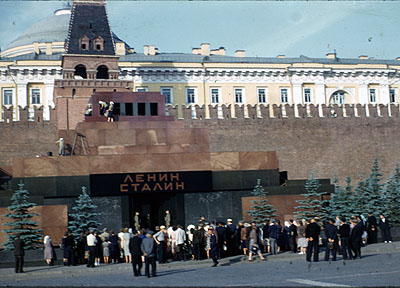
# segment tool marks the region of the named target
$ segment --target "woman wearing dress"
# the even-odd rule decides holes
[[[306,254],[306,249],[308,245],[305,235],[306,225],[305,227],[302,221],[299,221],[298,234],[298,246],[300,247],[300,251],[299,254],[301,255]]]
[[[44,257],[46,262],[49,266],[53,266],[54,264],[54,251],[52,243],[52,241],[49,235],[46,235],[44,238]]]
[[[131,236],[129,232],[128,233],[128,228],[125,228],[124,231],[123,237],[123,241],[121,246],[123,247],[125,258],[125,262],[127,263],[131,263],[131,256],[129,248],[129,244]]]
[[[103,250],[104,264],[108,264],[109,262],[110,251],[109,247],[111,244],[111,243],[108,238],[109,237],[105,237],[103,242],[102,245]]]

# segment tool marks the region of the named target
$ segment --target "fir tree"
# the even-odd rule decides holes
[[[352,180],[350,176],[347,176],[345,180],[346,184],[343,190],[343,198],[342,196],[341,201],[340,206],[341,204],[343,208],[341,211],[341,215],[342,217],[346,217],[348,219],[352,216],[354,215],[354,211],[356,208],[355,204],[351,200],[353,196],[354,192],[353,191]]]
[[[252,219],[252,221],[254,221],[257,223],[262,223],[266,221],[268,221],[272,218],[277,216],[278,215],[274,214],[277,210],[272,206],[274,205],[269,204],[267,199],[266,197],[268,193],[267,193],[261,185],[261,183],[260,179],[257,179],[257,183],[252,193],[253,195],[262,198],[259,200],[251,200],[251,201],[253,205],[251,206],[252,210],[247,211]]]
[[[381,183],[383,174],[380,171],[378,158],[375,158],[371,169],[371,173],[369,177],[366,181],[366,185],[362,195],[363,201],[363,210],[359,212],[363,214],[368,213],[373,213],[374,215],[378,215],[382,213],[384,209],[382,200],[383,188],[383,184]]]
[[[387,181],[384,190],[382,202],[385,203],[384,209],[384,213],[387,218],[394,224],[400,224],[400,211],[399,206],[400,208],[400,166],[396,165],[395,171],[390,177]],[[377,216],[379,215],[374,215]]]
[[[11,228],[3,230],[7,235],[8,240],[3,244],[4,250],[12,250],[16,234],[19,234],[22,240],[24,241],[26,249],[37,249],[42,246],[41,241],[43,236],[42,234],[42,230],[38,228],[38,222],[32,220],[33,217],[39,215],[38,213],[34,213],[29,210],[37,205],[29,202],[29,192],[24,189],[24,183],[18,184],[19,189],[14,192],[11,198],[12,203],[8,208],[8,213],[3,216],[12,220],[2,225],[6,226]]]
[[[75,202],[75,206],[71,209],[75,212],[69,215],[72,220],[69,223],[69,229],[75,237],[79,237],[80,233],[84,233],[90,229],[96,229],[101,223],[97,221],[97,217],[102,214],[95,212],[97,207],[93,202],[89,195],[86,193],[87,188],[83,186],[81,194]]]
[[[350,211],[352,214],[351,216],[359,215],[363,213],[365,213],[367,200],[364,196],[366,190],[368,185],[368,179],[363,179],[363,175],[360,175],[360,179],[357,183],[357,185],[355,189],[350,198],[350,202],[352,203],[352,208],[354,208]]]
[[[306,194],[301,194],[305,199],[300,200],[296,200],[300,205],[295,207],[298,211],[295,212],[298,218],[303,219],[310,220],[316,217],[323,221],[329,219],[329,209],[327,208],[328,200],[323,200],[323,196],[327,192],[319,192],[320,186],[319,180],[315,178],[313,171],[307,181],[306,180],[305,186]]]

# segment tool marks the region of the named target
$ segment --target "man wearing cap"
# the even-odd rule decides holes
[[[227,248],[228,256],[233,256],[235,255],[235,251],[237,251],[237,249],[235,239],[236,231],[236,227],[233,223],[232,219],[228,218],[230,219],[227,219],[227,226],[226,224],[227,230]]]
[[[145,259],[145,275],[150,278],[151,276],[155,277],[156,277],[156,244],[153,238],[153,234],[155,234],[151,231],[147,231],[146,238],[143,239],[141,245],[141,250]],[[151,275],[149,269],[151,264]]]
[[[208,229],[208,234],[210,238],[209,254],[214,263],[212,267],[216,267],[218,264],[217,258],[218,244],[217,236],[215,234],[214,229],[210,226]]]
[[[167,245],[165,239],[166,229],[167,228],[163,225],[159,227],[160,229],[157,233],[152,236],[157,244],[158,261],[160,265],[166,263],[166,259]]]
[[[135,230],[133,232],[134,236],[129,243],[129,249],[132,256],[132,263],[134,275],[135,277],[140,276],[141,276],[142,260],[142,255],[141,246],[142,240],[139,236],[139,231]]]

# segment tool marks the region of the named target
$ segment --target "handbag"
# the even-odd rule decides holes
[[[328,244],[328,249],[331,250],[334,248],[334,243],[332,242],[328,242],[327,246]]]

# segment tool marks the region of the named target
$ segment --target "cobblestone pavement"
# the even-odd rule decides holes
[[[368,246],[362,249],[363,259],[350,261],[343,261],[340,255],[336,262],[323,261],[324,252],[320,252],[320,261],[307,263],[304,255],[285,253],[268,257],[268,262],[259,261],[249,262],[242,256],[238,256],[222,259],[218,267],[211,267],[212,260],[176,262],[157,266],[158,276],[154,278],[140,277],[133,277],[132,266],[124,263],[118,264],[103,265],[95,268],[89,268],[82,266],[27,267],[24,274],[15,274],[12,268],[0,269],[0,286],[45,286],[49,287],[72,286],[98,287],[121,286],[144,287],[152,286],[163,287],[177,287],[181,286],[200,287],[212,287],[233,286],[246,287],[277,286],[330,287],[389,286],[400,286],[400,242],[389,244],[376,244]]]

